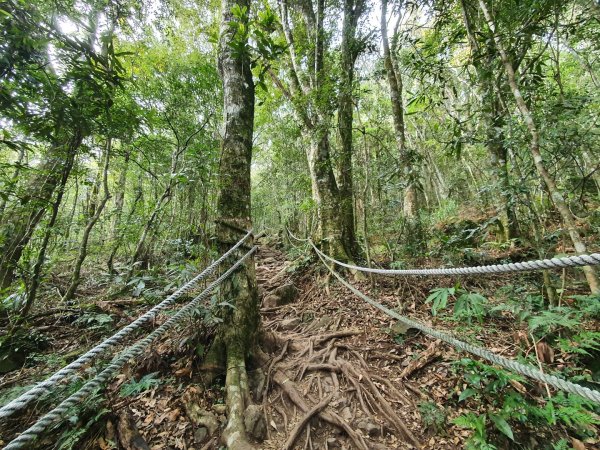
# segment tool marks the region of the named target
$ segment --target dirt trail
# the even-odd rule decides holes
[[[270,245],[264,237],[259,240],[259,251],[256,259],[258,285],[262,303],[262,341],[248,372],[255,407],[249,425],[257,449],[273,450],[290,449],[407,449],[411,448],[444,449],[460,448],[468,432],[452,427],[441,433],[430,419],[419,412],[424,404],[432,411],[442,411],[461,379],[449,370],[456,354],[449,348],[410,331],[397,337],[400,330],[394,330],[394,322],[327,278],[326,270],[316,258],[308,260],[305,255],[295,262],[288,261],[275,242]],[[209,346],[215,328],[191,319],[153,346],[112,381],[105,391],[108,401],[99,396],[82,405],[81,419],[41,438],[39,448],[51,448],[57,440],[71,439],[76,434],[85,437],[76,444],[78,449],[114,450],[116,441],[125,449],[152,449],[204,450],[221,448],[220,435],[226,419],[221,379],[207,386],[203,380],[202,355]],[[392,306],[400,306],[413,316],[419,313],[412,298],[424,298],[413,284],[382,286],[376,296]],[[11,438],[33,422],[35,414],[13,420],[0,441]],[[76,340],[68,347],[90,345]],[[168,317],[166,313],[156,320],[158,325]],[[369,289],[365,282],[359,282],[357,288]],[[87,421],[102,410],[96,421]]]
[[[268,437],[259,447],[265,449],[403,449],[416,448],[447,449],[460,447],[463,437],[449,433],[442,437],[424,426],[418,408],[426,402],[441,404],[454,387],[457,379],[449,374],[449,364],[441,356],[449,350],[442,345],[415,334],[410,330],[403,336],[401,346],[394,341],[394,323],[337,284],[329,284],[324,269],[312,260],[310,270],[297,270],[293,276],[282,270],[290,264],[281,252],[271,247],[261,246],[257,261],[257,276],[263,300],[262,317],[264,336],[263,348],[270,354],[261,356],[267,375],[268,395],[263,401],[268,423]],[[281,286],[292,286],[298,289],[297,295],[291,303],[275,306]]]

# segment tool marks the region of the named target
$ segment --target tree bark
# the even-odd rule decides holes
[[[582,254],[587,252],[586,246],[578,229],[573,216],[569,209],[563,194],[553,178],[545,167],[540,149],[540,143],[539,132],[533,116],[522,95],[514,68],[502,41],[496,31],[495,24],[484,0],[479,0],[479,6],[493,35],[494,41],[500,55],[511,90],[518,108],[531,136],[530,149],[536,169],[544,182],[552,200],[561,217],[577,253]],[[590,266],[584,266],[583,270],[592,293],[600,293],[600,285],[595,270]]]
[[[255,98],[254,85],[247,48],[246,36],[237,34],[237,21],[242,21],[247,28],[251,0],[221,0],[222,16],[220,34],[218,66],[223,85],[224,110],[219,183],[217,233],[221,253],[242,237],[252,226],[251,211],[251,181],[250,176]],[[216,341],[224,346],[227,366],[226,385],[228,412],[228,422],[223,434],[224,444],[231,449],[251,449],[244,425],[244,412],[250,400],[245,363],[255,344],[259,322],[258,301],[254,261],[249,259],[221,285],[219,296],[222,301],[234,304],[235,308],[224,306],[221,315],[224,322],[220,328]],[[245,11],[242,18],[235,17],[231,12],[235,6]],[[237,51],[233,48],[243,47],[244,51]]]
[[[107,262],[107,267],[110,274],[115,274],[114,263],[114,258],[121,242],[122,237],[122,233],[120,229],[121,225],[123,210],[124,206],[128,167],[131,151],[126,151],[124,158],[124,164],[119,176],[115,193],[114,208],[114,214],[111,232],[111,237],[110,241],[113,246]]]
[[[17,184],[20,174],[22,165],[25,158],[25,147],[21,145],[17,159],[15,163],[15,168],[12,176],[8,184],[14,186]],[[0,199],[0,223],[2,223],[5,209],[6,209],[8,195]]]

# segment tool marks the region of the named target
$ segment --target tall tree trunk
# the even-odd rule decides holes
[[[460,0],[461,12],[472,54],[472,63],[475,68],[480,92],[482,99],[482,110],[486,126],[486,145],[491,162],[492,172],[501,202],[500,215],[505,240],[519,237],[519,232],[517,218],[512,196],[508,168],[507,148],[504,144],[504,137],[503,128],[505,124],[505,111],[500,104],[499,95],[494,84],[494,67],[497,61],[489,47],[487,57],[482,54],[480,45],[475,36],[468,9],[465,0]]]
[[[503,227],[504,237],[507,241],[520,236],[517,218],[512,196],[510,180],[508,168],[508,160],[507,149],[504,143],[504,135],[503,131],[504,121],[504,113],[500,111],[500,106],[493,92],[494,97],[486,100],[494,103],[491,109],[486,126],[487,140],[487,147],[490,158],[493,173],[500,196],[501,203],[500,210],[500,219]]]
[[[143,228],[137,243],[133,254],[129,262],[129,270],[127,278],[131,278],[135,270],[135,266],[143,256],[147,239],[160,214],[164,207],[170,200],[177,181],[172,175],[176,173],[177,168],[180,155],[186,148],[175,147],[171,156],[171,165],[169,175],[169,179],[165,188],[160,196],[155,203],[153,210]]]
[[[356,239],[355,224],[355,213],[353,205],[353,138],[352,134],[353,128],[353,102],[354,68],[356,59],[359,53],[359,44],[356,38],[357,23],[364,10],[365,2],[361,0],[344,0],[344,11],[342,31],[341,56],[341,74],[340,91],[338,99],[338,126],[341,144],[340,161],[339,191],[342,228],[342,242],[348,255],[355,258],[359,255],[359,247]]]
[[[250,170],[251,166],[255,95],[249,53],[233,49],[245,46],[245,42],[240,43],[241,37],[236,35],[236,21],[241,20],[247,28],[251,0],[222,0],[222,16],[219,49],[219,71],[223,84],[224,110],[219,183],[217,235],[222,253],[243,236],[252,225],[251,212],[251,189]],[[254,262],[251,258],[222,284],[219,295],[222,300],[234,303],[236,308],[225,307],[221,316],[224,321],[219,331],[218,341],[224,345],[227,367],[226,386],[228,413],[228,422],[223,434],[224,445],[233,450],[254,448],[248,443],[244,422],[244,412],[250,400],[245,362],[255,344],[259,324],[258,301]],[[246,11],[243,18],[236,18],[232,13],[234,6]]]
[[[301,11],[310,41],[310,49],[307,53],[305,65],[298,61],[292,31],[289,25],[288,0],[281,0],[280,5],[280,15],[285,37],[288,45],[290,85],[289,89],[271,72],[275,82],[291,102],[302,124],[303,134],[309,143],[306,152],[311,181],[313,199],[317,207],[317,226],[315,239],[321,242],[324,251],[341,260],[351,260],[351,254],[344,244],[344,218],[342,207],[353,208],[351,193],[347,205],[343,206],[338,185],[335,178],[331,156],[329,137],[329,130],[333,115],[329,98],[331,91],[327,89],[327,82],[324,61],[326,51],[325,46],[326,37],[324,32],[325,0],[316,0],[316,10],[311,2],[303,2],[295,4]],[[304,73],[299,72],[303,66],[307,66]],[[347,222],[353,228],[353,219]],[[342,174],[347,181],[349,174]]]
[[[412,152],[408,151],[406,143],[404,112],[402,93],[402,78],[400,73],[395,69],[392,55],[390,49],[387,27],[387,0],[382,0],[381,5],[381,27],[382,41],[384,64],[388,81],[394,126],[395,136],[401,163],[403,166],[404,182],[406,183],[403,207],[404,216],[409,219],[416,219],[419,210],[421,206],[419,203],[416,176],[413,165],[413,157]]]
[[[65,145],[55,144],[50,147],[38,169],[36,175],[31,178],[23,190],[29,194],[17,204],[13,205],[5,211],[5,218],[0,227],[0,289],[7,288],[14,280],[15,271],[23,250],[29,242],[34,231],[46,212],[48,206],[65,172],[65,168],[71,169],[75,155],[82,141],[83,137],[81,130],[77,129]]]
[[[107,140],[106,147],[104,154],[104,164],[101,173],[103,196],[101,200],[95,204],[93,216],[89,217],[88,221],[84,230],[81,242],[79,248],[79,253],[73,271],[70,284],[64,297],[65,302],[73,298],[81,280],[81,269],[87,255],[89,237],[93,228],[98,221],[107,203],[110,198],[110,194],[108,188],[108,171],[112,142],[110,136]]]
[[[125,196],[128,167],[131,152],[129,150],[125,153],[124,158],[123,167],[120,173],[116,188],[114,204],[114,212],[113,221],[111,229],[111,236],[110,241],[113,246],[107,262],[107,267],[110,274],[115,273],[114,264],[114,258],[119,247],[122,238],[121,225]]]
[[[50,218],[48,222],[33,271],[32,278],[25,305],[20,313],[23,317],[27,316],[29,312],[34,305],[41,279],[42,270],[46,255],[47,247],[55,225],[59,210],[64,194],[66,185],[73,166],[74,160],[70,160],[63,166],[61,176],[57,188],[56,197],[52,205],[52,210]]]
[[[347,261],[349,257],[342,239],[342,218],[340,213],[339,190],[335,178],[331,161],[328,125],[311,131],[310,142],[307,152],[307,156],[313,192],[313,199],[317,206],[317,234],[325,251],[335,258],[340,258]]]
[[[577,253],[582,254],[588,251],[578,229],[574,218],[568,207],[563,194],[557,185],[554,179],[545,167],[540,149],[539,132],[533,116],[520,91],[516,73],[502,41],[496,31],[495,24],[484,0],[479,0],[479,5],[482,12],[492,33],[506,73],[509,84],[519,110],[528,128],[531,138],[530,149],[536,169],[544,182],[552,200],[561,217]],[[592,293],[600,293],[600,284],[595,270],[590,266],[585,266],[583,270]]]

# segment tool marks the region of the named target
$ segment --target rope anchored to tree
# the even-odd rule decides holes
[[[221,263],[230,256],[253,234],[250,230],[242,239],[198,275],[186,283],[160,303],[145,313],[133,322],[120,330],[115,334],[94,347],[71,363],[58,371],[0,409],[0,419],[9,417],[16,412],[24,408],[33,401],[52,391],[63,379],[68,377],[111,347],[119,344],[136,329],[154,320],[158,313],[167,308],[186,292],[203,280],[213,274]]]
[[[213,290],[227,278],[249,257],[257,250],[256,246],[250,250],[216,280],[209,285],[206,289],[178,312],[146,337],[124,351],[117,357],[101,372],[94,378],[88,382],[78,391],[63,401],[55,408],[43,416],[33,425],[8,444],[3,450],[15,450],[27,448],[48,427],[62,418],[75,406],[114,376],[132,358],[140,356],[151,343],[164,334],[183,319],[190,316],[198,305],[211,294]]]
[[[372,299],[351,285],[336,272],[327,265],[326,259],[332,260],[332,258],[323,258],[326,256],[316,247],[312,241],[308,240],[311,245],[323,263],[332,274],[347,288],[360,298],[383,312],[389,316],[398,320],[408,327],[417,329],[428,335],[452,345],[457,348],[485,359],[497,365],[514,372],[524,375],[533,379],[547,384],[564,391],[576,394],[586,399],[594,402],[600,405],[600,392],[563,379],[556,376],[543,373],[542,371],[532,366],[520,363],[496,354],[485,349],[459,340],[448,334],[439,331],[403,316]]]

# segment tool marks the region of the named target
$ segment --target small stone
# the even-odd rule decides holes
[[[327,448],[332,449],[336,449],[341,448],[341,444],[340,443],[336,438],[330,437],[331,438],[327,438],[326,442],[327,444]]]
[[[375,443],[370,443],[370,446],[371,450],[388,450],[389,448],[389,447],[383,444]],[[410,448],[412,448],[411,446]]]
[[[299,317],[295,317],[293,318],[285,319],[280,322],[280,327],[284,330],[291,330],[297,327],[301,322],[301,321]]]
[[[391,329],[394,334],[401,335],[405,335],[412,327],[409,326],[399,321],[397,322],[391,326]]]
[[[279,306],[279,300],[280,300],[278,296],[273,294],[268,294],[263,300],[263,304],[262,306],[266,308],[273,308]]]
[[[263,412],[262,407],[258,405],[249,405],[246,409],[244,413],[244,424],[247,432],[250,436],[258,441],[263,441],[266,437],[266,423]]]
[[[352,413],[350,407],[347,406],[343,408],[340,415],[341,415],[342,419],[343,417],[346,421],[350,421],[352,418]]]
[[[203,427],[199,427],[201,428],[196,429],[194,433],[194,439],[196,443],[202,443],[208,436],[208,432],[207,428]]]
[[[226,405],[224,404],[214,404],[212,407],[213,411],[218,414],[220,415],[224,415],[226,413],[227,409]]]
[[[365,419],[359,421],[357,425],[358,429],[365,432],[368,435],[372,437],[379,435],[381,431],[380,427],[369,421]]]
[[[276,288],[272,293],[280,298],[280,304],[282,305],[287,304],[293,302],[298,294],[298,290],[292,283],[288,283]]]

